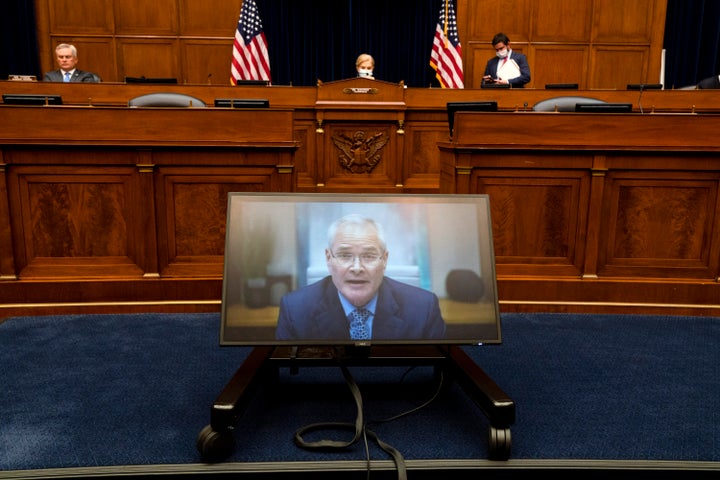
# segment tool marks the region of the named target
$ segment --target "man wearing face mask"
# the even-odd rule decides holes
[[[508,36],[503,33],[498,33],[493,37],[492,44],[496,52],[496,56],[488,60],[483,78],[483,84],[494,84],[505,85],[509,84],[511,88],[524,88],[525,84],[530,81],[530,69],[525,55],[514,51],[509,47],[510,41]]]
[[[375,64],[374,59],[372,56],[366,53],[363,53],[357,57],[356,62],[356,68],[358,75],[358,77],[363,78],[374,79],[373,73]]]

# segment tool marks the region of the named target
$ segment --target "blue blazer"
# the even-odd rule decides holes
[[[85,82],[96,83],[100,82],[100,77],[93,73],[76,69],[73,73],[70,79],[70,82]],[[53,71],[46,73],[42,81],[55,82],[64,82],[62,70],[58,69]]]
[[[511,88],[523,88],[529,82],[531,78],[529,65],[526,56],[513,50],[510,54],[510,60],[514,60],[518,65],[520,72],[520,76],[509,80]],[[484,76],[489,75],[495,78],[497,73],[498,64],[502,59],[496,56],[487,61]]]
[[[441,315],[437,296],[432,292],[385,277],[380,287],[372,329],[372,338],[382,340],[437,339],[444,338],[446,327]],[[338,295],[338,291],[332,281],[332,277],[328,276],[318,282],[288,293],[281,299],[276,334],[277,340],[350,340],[348,322]]]

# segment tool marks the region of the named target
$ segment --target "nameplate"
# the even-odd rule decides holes
[[[37,77],[34,75],[9,75],[8,80],[13,81],[37,81]]]
[[[353,87],[351,88],[345,88],[343,89],[343,93],[348,94],[375,94],[379,93],[377,88],[367,87]]]

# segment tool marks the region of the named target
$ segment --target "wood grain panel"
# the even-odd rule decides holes
[[[138,244],[130,233],[139,229],[142,221],[133,202],[137,198],[138,179],[134,168],[109,167],[95,172],[64,166],[20,166],[13,169],[9,177],[11,197],[19,203],[12,210],[23,213],[13,218],[14,244],[20,276],[38,277],[59,276],[111,276],[140,275],[140,268],[136,265]],[[115,264],[116,269],[108,268]]]
[[[230,85],[230,60],[232,56],[232,40],[221,41],[217,40],[196,40],[181,40],[180,45],[182,53],[183,65],[193,68],[184,68],[183,83],[192,84],[211,84],[223,81]],[[197,66],[203,65],[202,69]]]
[[[245,167],[222,168],[218,167],[167,167],[158,169],[157,176],[158,203],[160,214],[158,218],[160,241],[161,274],[165,277],[182,276],[214,276],[222,274],[224,257],[226,212],[229,192],[261,192],[275,190],[272,181],[275,170],[271,168]]]
[[[113,13],[107,2],[103,0],[46,0],[49,24],[49,32],[53,35],[87,35],[112,34],[114,30],[114,22]],[[40,5],[39,9],[44,10]]]
[[[227,39],[232,39],[235,33],[243,0],[204,0],[200,2],[196,0],[178,0],[180,16],[180,35],[184,36],[223,37]]]
[[[535,0],[531,3],[532,13],[531,29],[529,37],[533,42],[569,43],[586,43],[590,41],[591,34],[592,2],[572,0]]]
[[[679,172],[631,172],[611,172],[607,177],[606,199],[607,213],[603,218],[604,228],[608,233],[600,262],[601,274],[630,276],[642,272],[647,275],[650,270],[653,276],[713,278],[717,275],[718,267],[717,251],[720,240],[712,231],[718,215],[718,174]]]
[[[664,30],[664,26],[652,25],[656,18],[654,14],[658,4],[653,0],[637,0],[630,2],[623,0],[595,0],[593,35],[593,41],[620,44],[640,43],[649,45],[653,39],[653,28]]]
[[[114,1],[115,35],[138,35],[146,37],[160,35],[179,35],[179,13],[177,0],[155,0],[151,1],[137,0]]]
[[[580,46],[576,47],[539,45],[532,47],[529,57],[533,59],[531,67],[532,84],[536,88],[544,88],[545,84],[560,83],[577,83],[580,89],[586,88],[587,82],[587,71],[582,67],[588,63],[589,55],[587,48]],[[543,68],[535,68],[535,65],[543,65]]]
[[[127,76],[136,77],[177,78],[179,82],[183,82],[183,78],[178,76],[180,72],[180,57],[178,53],[179,47],[177,41],[173,39],[164,40],[160,39],[144,40],[119,38],[117,44],[118,60],[121,68],[118,73],[122,80]]]
[[[648,49],[643,47],[629,47],[597,47],[591,51],[592,65],[590,84],[597,88],[607,88],[626,89],[628,83],[643,83],[642,79],[646,77]]]
[[[512,0],[500,2],[489,0],[469,0],[467,4],[467,12],[465,18],[470,19],[466,30],[467,40],[475,42],[482,41],[490,43],[494,35],[499,32],[503,32],[509,36],[511,42],[523,43],[528,42],[531,22],[531,8],[532,0]],[[458,22],[464,22],[462,12],[458,7]],[[461,42],[465,40],[461,36]]]
[[[587,205],[589,197],[589,173],[581,171],[538,170],[533,169],[519,172],[512,170],[494,169],[490,171],[475,171],[471,179],[474,192],[490,194],[490,199],[497,270],[507,274],[527,274],[537,269],[532,266],[541,265],[561,266],[565,275],[579,275],[581,270],[584,235],[579,235],[585,228]]]

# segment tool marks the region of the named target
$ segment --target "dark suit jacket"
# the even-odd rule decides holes
[[[509,80],[509,82],[512,88],[524,88],[525,84],[529,82],[531,78],[529,65],[526,57],[524,54],[512,51],[510,55],[510,60],[514,60],[518,65],[520,72],[520,76]],[[487,61],[484,75],[489,75],[495,78],[497,74],[498,62],[503,60],[496,56]]]
[[[443,339],[445,332],[445,325],[440,312],[438,298],[434,293],[385,277],[380,288],[372,330],[372,338],[386,340],[427,339]],[[331,277],[327,276],[320,281],[286,294],[281,300],[276,335],[277,340],[350,340],[348,322]]]
[[[70,80],[72,82],[88,82],[95,83],[100,82],[100,78],[95,74],[91,72],[84,71],[76,69],[73,73]],[[55,82],[64,82],[62,70],[58,69],[53,71],[46,73],[42,81]]]

